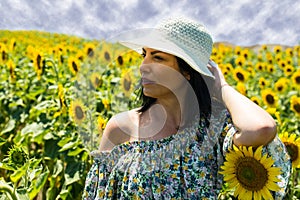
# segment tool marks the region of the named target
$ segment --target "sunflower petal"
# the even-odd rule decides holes
[[[254,190],[253,199],[256,200],[261,200],[261,194],[259,192],[255,191]]]
[[[239,184],[234,192],[234,196],[236,197],[239,196],[240,197],[241,192],[245,189],[240,185]]]
[[[245,195],[244,193],[243,199],[248,200],[252,200],[252,191],[246,190],[245,190]]]
[[[248,149],[249,155],[251,157],[253,157],[254,156],[253,151],[253,147],[251,145]]]
[[[233,180],[226,182],[228,183],[228,187],[231,188],[236,188],[239,184],[238,180],[236,179],[231,179]]]
[[[268,187],[264,187],[261,191],[261,193],[264,199],[271,200],[273,200],[273,197],[270,192],[267,188]]]
[[[232,179],[236,177],[236,175],[234,174],[229,174],[224,176],[224,181],[227,181]]]
[[[277,184],[272,181],[268,181],[266,185],[269,190],[275,191],[279,191],[280,189],[280,188]]]
[[[260,160],[262,156],[262,147],[264,146],[259,146],[256,150],[254,154],[254,158],[258,160]]]

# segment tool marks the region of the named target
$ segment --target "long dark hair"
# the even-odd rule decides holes
[[[195,70],[188,64],[182,59],[178,57],[176,57],[180,71],[181,73],[185,72],[185,73],[189,74],[190,78],[189,83],[193,89],[197,98],[199,107],[200,114],[200,118],[205,120],[205,124],[207,128],[209,125],[209,121],[211,114],[212,106],[210,94],[208,86],[211,87],[213,84],[213,79],[211,78],[202,76],[200,73]],[[149,109],[155,102],[156,98],[149,97],[145,95],[144,96],[142,85],[141,87],[138,96],[141,101],[141,108],[137,111],[141,113],[142,113]]]

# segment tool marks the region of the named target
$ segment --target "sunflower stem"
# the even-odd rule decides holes
[[[45,62],[47,63],[48,62],[52,63],[56,76],[56,80],[58,84],[59,81],[59,76],[58,71],[56,65],[53,60],[49,59],[46,59]]]

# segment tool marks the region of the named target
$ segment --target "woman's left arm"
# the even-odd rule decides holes
[[[238,130],[238,132],[234,135],[233,140],[234,144],[240,146],[240,145],[247,146],[256,146],[265,145],[272,141],[276,134],[276,124],[273,118],[263,109],[253,102],[248,98],[241,94],[228,84],[225,79],[221,71],[218,67],[214,67],[208,66],[211,71],[215,77],[215,86],[218,92],[220,91],[219,97],[224,103],[231,115],[233,123]]]

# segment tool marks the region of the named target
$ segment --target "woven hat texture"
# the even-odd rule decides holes
[[[204,75],[213,77],[213,76],[207,67],[207,64],[212,51],[213,41],[211,36],[204,26],[193,20],[181,17],[177,18],[171,18],[164,20],[154,28],[143,32],[143,34],[138,34],[130,38],[125,41],[120,41],[120,43],[132,49],[137,50],[138,47],[140,51],[142,47],[147,47],[163,51],[164,52],[172,54],[184,60],[194,69],[200,73]]]

